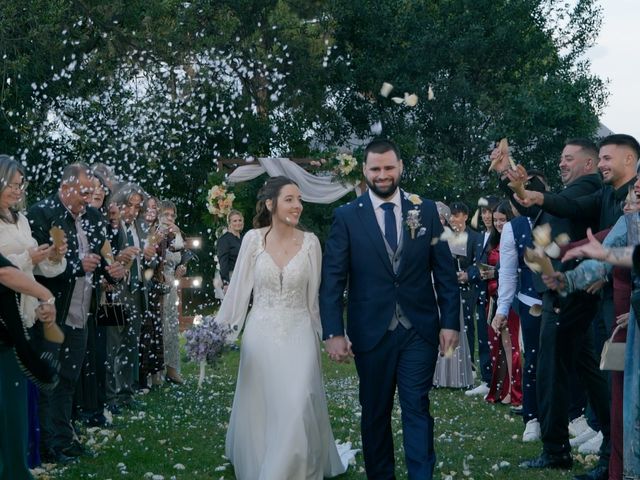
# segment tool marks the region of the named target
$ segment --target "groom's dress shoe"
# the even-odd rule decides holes
[[[609,478],[608,471],[608,467],[605,465],[598,465],[591,470],[583,474],[574,476],[574,480],[608,480]]]
[[[525,461],[520,464],[520,468],[531,469],[543,469],[547,468],[564,469],[572,469],[573,461],[570,453],[556,454],[551,454],[544,452],[541,455],[533,459]]]

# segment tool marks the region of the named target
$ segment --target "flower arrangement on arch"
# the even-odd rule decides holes
[[[327,160],[324,158],[310,162],[311,166],[317,167],[322,171],[324,171],[333,176],[334,179],[344,184],[358,184],[362,179],[362,174],[358,161],[355,156],[350,153],[340,153]]]
[[[235,199],[235,194],[228,191],[226,186],[223,184],[218,185],[213,185],[209,190],[207,196],[207,209],[213,216],[222,219],[226,218],[233,206],[233,202]]]

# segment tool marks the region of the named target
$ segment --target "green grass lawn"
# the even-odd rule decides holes
[[[233,396],[239,355],[237,351],[225,354],[215,367],[208,367],[206,384],[197,391],[197,365],[184,362],[183,371],[188,383],[181,387],[167,386],[139,398],[144,404],[143,411],[116,416],[113,429],[83,431],[83,437],[97,453],[96,458],[84,458],[78,464],[43,474],[40,478],[83,479],[159,478],[170,479],[234,479],[233,468],[224,457],[225,433]],[[431,411],[436,420],[435,430],[437,463],[435,479],[566,479],[586,469],[580,456],[572,472],[552,471],[528,472],[518,468],[519,461],[539,454],[541,443],[523,444],[519,439],[523,429],[522,418],[510,415],[508,407],[488,404],[478,397],[468,399],[460,390],[437,390],[432,393]],[[359,424],[359,406],[357,398],[357,379],[353,365],[337,365],[325,359],[324,364],[325,379],[333,430],[336,439],[353,442],[356,448],[360,447]],[[394,411],[397,479],[406,479],[399,421],[399,406]],[[365,479],[362,455],[358,454],[355,464],[340,479]]]

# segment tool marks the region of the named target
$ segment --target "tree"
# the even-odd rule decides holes
[[[606,95],[602,82],[591,75],[581,56],[594,41],[601,17],[594,0],[576,0],[571,6],[548,0],[310,0],[232,0],[210,1],[82,0],[7,0],[0,17],[0,49],[5,57],[0,90],[0,149],[24,160],[37,187],[36,197],[54,188],[62,164],[76,160],[112,164],[120,175],[138,180],[151,193],[176,199],[181,210],[188,213],[187,229],[200,229],[208,173],[216,169],[217,158],[269,155],[305,156],[373,136],[372,125],[380,121],[383,134],[399,142],[405,160],[407,188],[432,198],[449,200],[458,195],[470,203],[492,186],[484,163],[491,141],[507,135],[518,160],[546,171],[557,182],[555,160],[566,137],[593,134]],[[391,96],[415,92],[420,100],[415,107],[399,105],[377,93],[385,80],[396,86]],[[326,223],[326,209],[319,209],[311,224]],[[436,98],[428,102],[429,86]]]
[[[491,142],[506,135],[515,148],[515,157],[529,166],[541,168],[557,182],[555,162],[564,142],[569,137],[594,135],[605,96],[603,83],[588,72],[588,63],[579,61],[580,55],[591,45],[599,28],[600,13],[592,0],[578,1],[574,8],[543,0],[447,0],[438,2],[423,0],[333,0],[330,13],[335,22],[336,61],[333,70],[332,87],[353,93],[341,98],[340,110],[357,137],[368,136],[370,127],[375,121],[382,121],[384,135],[399,139],[407,162],[408,179],[416,190],[437,198],[448,198],[459,195],[473,201],[487,188],[486,157]],[[400,97],[405,92],[418,93],[420,101],[415,108],[401,107],[377,94],[383,81],[393,83]],[[441,167],[452,163],[458,165],[458,180],[454,190],[438,188]],[[427,102],[429,85],[434,89],[436,99]]]

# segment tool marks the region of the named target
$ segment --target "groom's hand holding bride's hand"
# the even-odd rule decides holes
[[[330,359],[337,362],[348,362],[354,355],[351,349],[351,342],[344,336],[334,336],[325,340],[325,349]]]
[[[459,332],[455,330],[451,329],[444,329],[444,328],[440,330],[439,339],[440,355],[449,357],[453,352],[458,345],[459,341]]]

